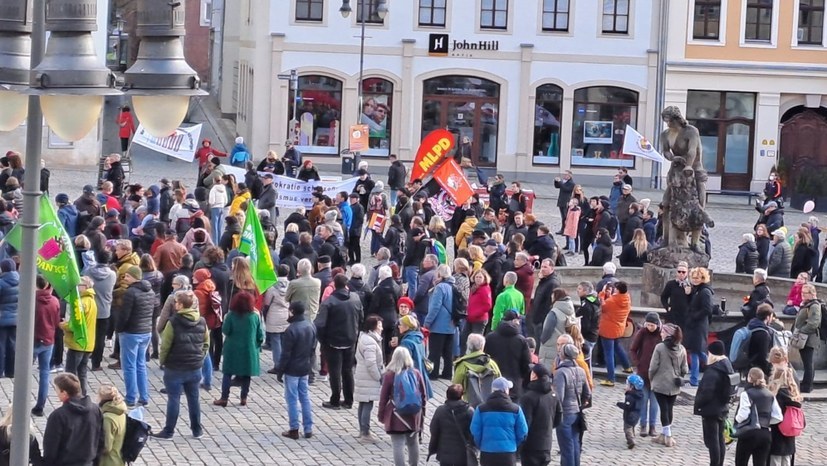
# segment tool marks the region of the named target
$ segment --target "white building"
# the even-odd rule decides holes
[[[470,139],[473,163],[524,179],[545,179],[570,167],[580,179],[594,176],[605,180],[620,166],[628,167],[632,175],[643,180],[651,175],[652,163],[620,155],[626,123],[652,138],[656,122],[655,87],[657,72],[657,12],[648,1],[634,0],[389,0],[389,13],[382,21],[376,13],[380,0],[363,0],[370,14],[366,26],[364,56],[363,105],[360,109],[358,93],[360,57],[359,0],[350,0],[354,12],[346,19],[338,12],[343,0],[241,0],[239,8],[225,10],[221,96],[221,112],[236,118],[238,133],[246,139],[255,157],[262,157],[267,150],[283,151],[287,137],[295,137],[303,154],[318,163],[339,164],[340,153],[348,147],[349,126],[361,121],[370,127],[370,148],[362,157],[383,159],[390,153],[398,153],[402,160],[413,160],[423,135],[439,127]],[[289,82],[276,77],[296,69],[300,77],[298,110],[300,130],[295,136],[288,130],[294,113]]]

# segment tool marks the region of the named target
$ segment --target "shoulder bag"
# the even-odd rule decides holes
[[[749,432],[760,429],[761,428],[756,405],[750,398],[751,405],[749,417],[741,422],[736,422],[734,425],[734,431],[732,434],[732,438],[741,438]]]
[[[478,450],[469,440],[466,436],[464,432],[459,424],[454,412],[452,410],[451,413],[454,423],[462,438],[465,446],[466,454],[466,466],[479,466]]]

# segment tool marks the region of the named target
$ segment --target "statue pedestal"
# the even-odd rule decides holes
[[[674,278],[674,270],[681,261],[687,262],[690,269],[696,267],[708,267],[710,258],[707,254],[695,251],[686,247],[666,247],[649,251],[648,256],[648,263],[644,264],[643,269],[641,296],[641,306],[662,308],[660,300],[661,293],[668,281]]]

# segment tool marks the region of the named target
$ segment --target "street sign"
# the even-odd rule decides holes
[[[277,78],[281,80],[287,80],[291,79],[291,74],[277,74]]]

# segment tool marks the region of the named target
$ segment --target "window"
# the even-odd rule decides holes
[[[295,19],[298,21],[315,21],[319,22],[323,21],[324,0],[296,0],[296,14]]]
[[[421,26],[444,27],[446,23],[447,0],[419,0],[419,25]]]
[[[542,25],[543,31],[568,31],[569,15],[569,0],[543,0]]]
[[[362,152],[362,155],[387,157],[390,153],[390,146],[392,126],[393,83],[382,78],[367,78],[362,81],[363,94],[362,99],[362,112],[360,118],[360,123],[369,127],[369,149]]]
[[[213,13],[212,8],[212,0],[200,0],[200,6],[199,25],[203,27],[210,27]]]
[[[695,0],[693,39],[719,40],[720,30],[721,0]]]
[[[603,33],[616,34],[628,34],[629,30],[629,4],[631,0],[603,0],[602,29]]]
[[[368,8],[366,14],[360,11],[357,21],[361,21],[362,18],[366,18],[365,19],[366,24],[384,24],[384,20],[379,16],[378,12],[379,0],[362,0],[357,1],[360,7],[364,1],[364,5]]]
[[[538,87],[536,91],[533,150],[533,164],[554,165],[559,164],[560,154],[561,114],[562,110],[563,90],[558,86],[551,84],[547,84]]]
[[[480,27],[487,29],[507,29],[508,19],[508,0],[481,0],[481,6]]]
[[[747,0],[746,20],[745,29],[745,40],[750,41],[763,41],[767,42],[771,41],[773,12],[773,0]]]
[[[295,141],[299,151],[315,154],[338,155],[339,149],[343,82],[337,79],[325,76],[315,75],[299,76],[298,83],[297,121],[294,121],[293,106],[288,106],[288,139]],[[289,102],[293,102],[295,91],[291,89]]]
[[[571,164],[582,166],[611,167],[634,167],[634,157],[622,153],[623,141],[627,125],[637,126],[638,92],[616,87],[590,87],[575,90],[574,105],[575,112],[573,120]]]
[[[689,91],[687,95],[687,121],[698,128],[701,139],[704,167],[709,173],[722,175],[722,187],[726,189],[748,189],[751,180],[752,152],[756,98],[755,94],[739,92]]]
[[[799,7],[798,30],[798,44],[805,44],[821,45],[823,41],[824,10],[825,4],[824,0],[800,0]]]

